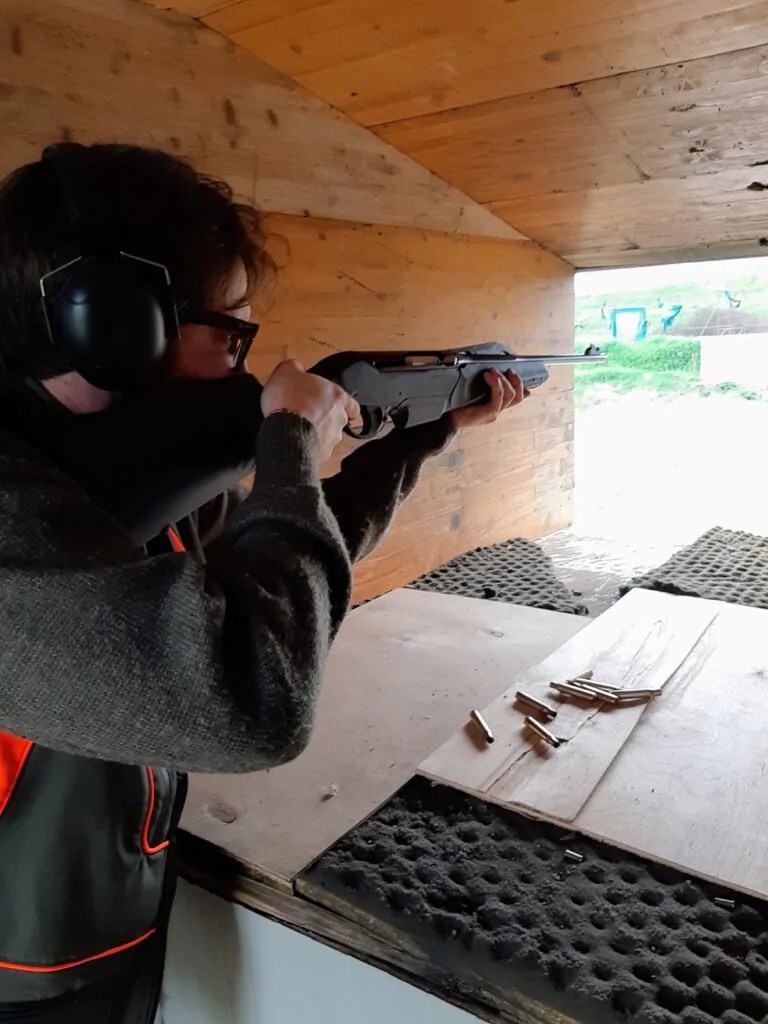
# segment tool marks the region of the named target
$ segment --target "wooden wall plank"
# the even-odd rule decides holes
[[[235,47],[230,41],[188,19],[127,0],[6,0],[0,9],[0,129],[3,137],[0,174],[38,157],[43,145],[66,137],[79,141],[124,141],[153,145],[190,157],[200,168],[227,179],[240,194],[271,211],[421,227],[442,231],[520,237],[508,225],[277,72]]]
[[[573,333],[572,268],[531,243],[469,238],[305,218],[271,217],[267,223],[277,251],[290,250],[290,263],[282,273],[275,304],[266,313],[250,364],[252,371],[263,377],[279,359],[292,356],[310,365],[333,350],[453,346],[499,340],[522,352],[572,350]],[[365,599],[403,584],[472,547],[518,536],[537,538],[572,522],[573,413],[571,368],[560,368],[530,400],[497,424],[461,434],[447,452],[430,462],[415,493],[402,507],[391,535],[358,569],[356,599]]]
[[[208,17],[209,24],[233,35],[236,41],[367,126],[608,76],[747,48],[768,41],[768,21],[763,0],[582,0],[577,5],[566,0],[520,0],[512,5],[495,0],[446,0],[438,5],[427,0],[396,0],[384,9],[374,0],[334,0],[299,11],[288,4],[285,16],[265,21],[256,0]]]

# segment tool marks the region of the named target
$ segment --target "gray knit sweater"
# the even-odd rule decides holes
[[[207,549],[205,566],[188,554],[147,555],[66,476],[34,449],[9,434],[0,434],[0,630],[0,728],[54,749],[128,763],[150,763],[187,771],[247,772],[283,763],[299,754],[309,739],[326,654],[350,602],[351,561],[367,553],[383,537],[401,500],[414,488],[424,458],[444,447],[451,433],[444,423],[392,434],[353,453],[337,476],[322,484],[317,474],[317,437],[311,424],[290,414],[271,415],[259,431],[256,484],[227,520],[217,539]]]

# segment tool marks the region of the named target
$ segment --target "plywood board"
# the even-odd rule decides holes
[[[226,179],[240,195],[269,211],[507,237],[520,237],[509,226],[275,70],[237,48],[232,42],[192,20],[128,0],[6,0],[0,9],[0,128],[3,137],[0,177],[17,166],[38,158],[43,145],[62,139],[130,142],[156,146],[191,159],[200,169]]]
[[[499,340],[520,352],[573,350],[573,272],[566,264],[529,242],[458,237],[418,231],[307,218],[271,217],[266,228],[275,237],[275,251],[282,267],[276,299],[265,312],[250,366],[257,375],[267,374],[278,360],[292,355],[309,366],[330,352],[348,349],[430,348]],[[460,434],[445,453],[428,461],[416,490],[399,510],[394,529],[381,547],[357,567],[356,598],[361,601],[404,584],[473,547],[519,536],[537,539],[572,522],[573,430],[572,367],[553,368],[552,379],[526,402],[492,426]]]
[[[577,829],[666,863],[681,865],[696,874],[763,897],[768,896],[768,860],[766,856],[768,805],[766,734],[768,725],[768,611],[720,604],[714,622],[672,683],[667,697],[644,713],[632,737],[603,777],[576,821]]]
[[[477,733],[471,726],[458,732],[420,766],[420,774],[503,804],[541,809],[517,800],[517,789],[535,788],[535,778],[546,779],[541,799],[555,803],[565,813],[552,815],[570,822],[578,813],[644,708],[601,709],[600,705],[584,702],[558,701],[548,682],[563,681],[590,670],[605,683],[624,687],[664,685],[685,659],[715,615],[706,603],[683,604],[674,618],[668,619],[664,604],[656,611],[650,609],[654,596],[639,590],[631,592],[548,658],[514,680],[483,712],[497,740],[489,747],[477,743]],[[524,713],[513,698],[519,688],[559,708],[552,730],[567,743],[557,751],[545,746],[522,727]],[[590,728],[593,722],[608,723],[601,750],[591,739],[601,728]],[[567,792],[563,795],[558,789],[567,777]],[[569,770],[580,759],[578,772]]]
[[[265,773],[245,776],[193,776],[182,826],[231,853],[277,885],[288,886],[292,877],[387,799],[410,778],[427,753],[446,740],[465,719],[470,707],[483,705],[507,686],[510,677],[527,669],[585,626],[584,618],[511,605],[401,589],[352,612],[344,624],[330,656],[314,736],[308,750],[293,763]]]
[[[522,679],[525,688],[543,695],[549,676],[560,679],[593,667],[596,676],[619,685],[641,682],[664,687],[662,696],[647,706],[606,710],[569,703],[549,728],[569,741],[556,751],[521,736],[520,715],[511,708],[512,691],[483,712],[499,738],[490,748],[477,744],[469,730],[462,730],[420,766],[421,773],[510,808],[562,824],[631,851],[755,895],[768,896],[768,869],[764,861],[765,833],[760,824],[768,813],[768,794],[761,782],[766,771],[765,736],[768,720],[765,696],[768,677],[767,611],[635,590]]]

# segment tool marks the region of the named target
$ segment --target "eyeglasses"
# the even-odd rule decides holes
[[[254,339],[259,330],[260,325],[216,311],[200,308],[185,312],[182,316],[182,322],[201,325],[224,331],[228,334],[229,353],[233,356],[235,373],[240,371],[244,365]]]

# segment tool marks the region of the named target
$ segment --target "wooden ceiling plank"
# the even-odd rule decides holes
[[[231,36],[235,33],[269,23],[307,11],[322,4],[324,0],[241,0],[238,2],[219,7],[203,19],[208,26],[224,35]]]
[[[496,213],[505,218],[516,217],[526,231],[578,268],[649,264],[686,260],[765,255],[768,230],[768,193],[748,189],[748,179],[760,176],[754,172],[745,177],[744,171],[725,171],[715,174],[613,186],[549,196],[538,202],[522,199],[489,204]]]
[[[647,252],[669,249],[669,257],[700,247],[705,255],[730,254],[755,255],[760,253],[764,197],[749,185],[767,179],[760,166],[768,157],[768,46],[763,45],[733,53],[619,76],[414,119],[381,127],[378,134],[428,167],[486,203],[499,216],[512,219],[522,231],[579,266],[621,264],[645,261]]]
[[[294,77],[349,64],[384,53],[398,60],[397,50],[424,46],[424,54],[439,58],[441,53],[469,61],[473,70],[484,70],[497,54],[506,62],[547,54],[553,64],[562,59],[562,47],[592,49],[615,40],[654,33],[661,39],[691,17],[704,18],[748,5],[751,0],[632,0],[584,0],[577,4],[564,4],[562,0],[519,0],[514,5],[493,0],[444,0],[439,5],[429,0],[394,0],[383,13],[379,0],[335,0],[305,8],[294,12],[294,3],[284,3],[284,15],[271,21],[257,3],[238,14],[238,7],[214,15],[209,24],[226,34],[243,33],[240,41],[264,59]],[[668,62],[660,49],[656,63]]]
[[[513,38],[500,41],[490,28],[469,33],[454,33],[316,71],[294,73],[297,81],[364,124],[373,125],[571,83],[743,49],[768,41],[768,11],[763,0],[680,0],[665,6],[661,34],[650,18],[648,28],[636,28],[631,0],[625,0],[625,16],[596,24],[596,44],[571,45],[570,33],[562,36],[555,20],[549,35],[535,37],[526,55],[524,41]],[[244,45],[270,63],[281,66],[279,53],[260,48],[251,37]],[[718,9],[701,17],[702,4],[717,3]]]
[[[293,77],[346,64],[409,47],[424,41],[441,43],[455,33],[465,33],[486,22],[499,8],[499,0],[480,0],[480,12],[466,0],[442,0],[438,5],[432,0],[413,0],[391,3],[383,12],[381,0],[331,0],[323,5],[269,22],[260,18],[255,25],[245,27],[232,36],[237,42]],[[210,24],[216,28],[229,19],[212,19]],[[484,17],[482,8],[487,8],[488,12]]]
[[[557,89],[525,97],[517,97],[450,114],[440,114],[386,126],[378,130],[379,136],[413,157],[427,167],[441,167],[444,174],[459,181],[483,203],[525,196],[537,196],[557,191],[586,189],[601,183],[620,183],[642,180],[642,174],[601,127],[594,114],[580,97],[577,90]],[[477,112],[476,117],[469,116],[474,108]]]
[[[227,0],[140,0],[150,6],[167,10],[171,9],[189,17],[200,18],[226,6]]]

